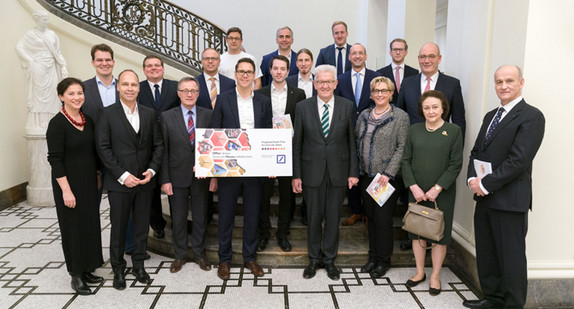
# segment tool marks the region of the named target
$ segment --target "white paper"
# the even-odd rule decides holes
[[[396,189],[389,183],[383,187],[379,185],[378,181],[382,174],[378,173],[373,180],[367,188],[366,190],[369,194],[378,204],[378,205],[382,207]]]
[[[483,178],[487,175],[492,173],[492,166],[490,162],[483,161],[475,159],[474,160],[474,165],[475,171],[477,175],[477,178]]]
[[[274,129],[290,129],[293,137],[294,135],[294,129],[291,121],[291,117],[287,114],[280,116],[276,116],[272,118],[273,128]]]

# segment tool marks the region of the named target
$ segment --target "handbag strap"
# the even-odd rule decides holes
[[[435,206],[435,210],[440,210],[437,205],[436,201],[437,200],[433,201]],[[416,202],[415,200],[415,204],[420,205],[417,200]]]

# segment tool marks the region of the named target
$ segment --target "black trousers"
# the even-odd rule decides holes
[[[152,201],[149,214],[150,218],[149,220],[151,228],[155,231],[164,230],[166,223],[165,219],[163,217],[161,201],[161,185],[158,184],[153,190],[153,194]]]
[[[369,249],[369,261],[373,261],[378,264],[382,264],[390,267],[394,245],[393,222],[393,216],[394,210],[399,196],[396,190],[382,207],[365,191],[374,178],[365,175],[360,178],[359,186],[363,197],[363,204],[365,213],[369,219],[368,223]],[[395,188],[395,182],[391,180],[388,182]]]
[[[295,207],[295,195],[292,189],[292,177],[277,177],[279,192],[278,223],[276,238],[285,238],[289,233],[290,226]],[[270,220],[270,200],[274,192],[274,187],[275,179],[266,178],[268,179],[262,179],[262,196],[260,213],[259,218],[258,231],[259,239],[266,238],[270,238],[271,223]]]
[[[525,241],[528,225],[528,213],[503,211],[491,209],[477,203],[475,210],[474,220],[476,244],[476,252],[477,266],[480,284],[485,298],[498,305],[505,308],[523,308],[526,301],[527,289],[527,263],[525,251]]]
[[[364,206],[362,202],[361,193],[358,186],[355,186],[350,189],[348,189],[348,203],[351,210],[352,214],[363,214],[364,210]]]
[[[132,255],[132,262],[135,269],[143,268],[144,261],[146,254],[147,239],[149,230],[149,210],[153,193],[152,190],[141,190],[137,187],[128,192],[121,192],[109,191],[108,195],[110,206],[111,233],[110,238],[110,259],[114,271],[124,269],[126,265],[124,254],[126,231],[129,216],[131,211],[133,218],[134,246],[134,251]]]

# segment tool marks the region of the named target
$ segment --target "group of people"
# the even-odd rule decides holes
[[[168,195],[173,226],[174,259],[169,270],[175,274],[186,264],[188,211],[191,205],[193,224],[191,247],[195,262],[206,272],[212,267],[205,254],[205,234],[213,198],[210,192],[218,191],[219,278],[230,279],[231,242],[238,195],[242,190],[244,220],[242,253],[245,267],[258,277],[265,274],[257,262],[257,252],[265,249],[270,238],[269,203],[276,180],[279,188],[277,244],[284,251],[292,250],[288,237],[297,192],[303,194],[309,262],[302,275],[308,279],[314,277],[318,269],[324,267],[329,278],[337,281],[341,274],[336,266],[341,208],[346,194],[353,214],[341,223],[347,226],[363,219],[368,224],[369,256],[361,271],[380,279],[390,269],[393,250],[392,217],[397,200],[407,187],[409,201],[432,207],[437,204],[445,216],[444,237],[437,243],[410,233],[417,271],[405,284],[410,288],[427,279],[424,267],[427,245],[431,245],[432,267],[429,293],[436,296],[441,292],[440,271],[451,236],[456,191],[455,183],[462,166],[465,113],[460,81],[437,70],[442,57],[438,45],[429,42],[420,48],[418,59],[421,72],[403,63],[409,47],[403,38],[390,42],[391,64],[377,71],[366,69],[367,51],[362,44],[347,45],[347,25],[339,20],[332,25],[334,44],[320,50],[313,75],[313,53],[307,49],[292,51],[293,33],[288,26],[277,29],[277,51],[264,56],[258,68],[254,57],[242,50],[243,32],[236,26],[227,31],[228,52],[221,54],[211,47],[201,52],[203,73],[196,77],[184,77],[178,82],[163,79],[163,61],[157,56],[147,56],[142,63],[147,80],[141,82],[133,70],[123,70],[115,80],[113,52],[105,43],[93,46],[91,54],[96,76],[84,82],[68,77],[57,86],[63,111],[52,119],[47,134],[54,189],[67,267],[72,277],[72,287],[78,294],[91,294],[88,284],[104,280],[91,272],[102,265],[98,187],[108,190],[111,220],[110,260],[114,272],[113,287],[120,290],[126,288],[124,252],[132,254],[132,274],[143,284],[151,281],[143,266],[150,224],[156,237],[163,238],[165,223],[161,213],[160,190]],[[471,155],[467,182],[477,201],[475,220],[479,276],[485,299],[464,303],[469,308],[511,307],[526,301],[526,263],[524,245],[528,207],[531,203],[531,164],[543,137],[544,115],[521,99],[523,80],[519,67],[502,65],[495,73],[495,84],[502,108],[487,114]],[[272,178],[240,177],[202,179],[194,177],[195,128],[272,128],[272,116],[290,115],[294,126],[293,151],[293,176]],[[392,185],[397,189],[381,207],[365,191],[377,174],[379,186]],[[491,162],[492,174],[478,176],[471,162],[475,159]]]

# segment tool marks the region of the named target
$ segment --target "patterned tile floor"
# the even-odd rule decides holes
[[[0,212],[0,308],[214,308],[436,308],[461,308],[463,299],[477,299],[471,289],[446,266],[442,273],[442,293],[438,296],[429,296],[429,280],[412,289],[407,288],[404,283],[415,272],[413,267],[393,267],[382,279],[374,279],[353,267],[343,267],[340,281],[331,281],[322,268],[314,278],[309,280],[302,279],[302,268],[264,268],[266,274],[260,278],[255,278],[241,267],[232,268],[231,279],[225,282],[219,279],[215,268],[208,272],[201,271],[196,264],[188,263],[178,274],[170,274],[169,269],[171,258],[151,253],[151,259],[144,264],[153,281],[147,285],[136,282],[131,274],[127,275],[127,290],[117,291],[112,286],[113,275],[109,261],[109,206],[106,198],[101,205],[102,239],[105,264],[95,273],[105,278],[104,282],[92,287],[93,296],[76,296],[70,288],[70,279],[65,267],[55,209],[31,207],[24,202]],[[128,272],[131,261],[128,259]]]

